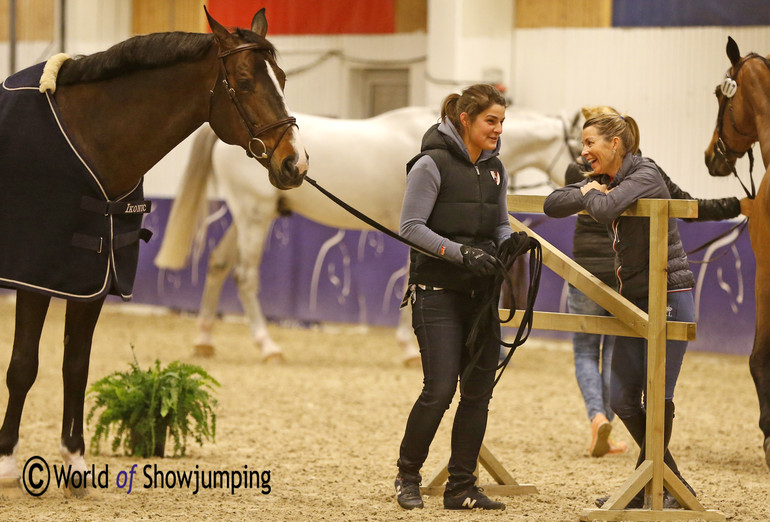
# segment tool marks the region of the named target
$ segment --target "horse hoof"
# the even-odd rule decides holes
[[[197,344],[194,348],[194,355],[200,357],[205,357],[209,358],[214,356],[214,347],[209,344]]]
[[[766,464],[770,469],[770,436],[765,439],[764,443],[764,447]]]
[[[285,364],[286,360],[281,352],[275,352],[277,353],[272,353],[265,356],[262,359],[263,364]]]
[[[9,500],[14,500],[24,498],[24,492],[21,486],[19,478],[4,478],[0,480],[0,497]]]
[[[405,359],[403,363],[405,367],[410,368],[417,368],[421,367],[421,359],[418,355],[417,357],[412,357]]]

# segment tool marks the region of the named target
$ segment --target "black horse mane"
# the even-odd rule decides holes
[[[79,56],[64,62],[57,77],[57,83],[61,85],[106,80],[136,71],[159,68],[183,62],[192,62],[202,59],[214,43],[213,34],[177,32],[167,32],[132,37],[105,50],[91,55]],[[250,31],[236,28],[236,34],[246,42],[263,44],[265,50],[275,58],[275,48],[264,38]]]

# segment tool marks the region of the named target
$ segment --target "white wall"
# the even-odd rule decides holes
[[[103,50],[116,43],[126,39],[131,36],[132,19],[132,0],[71,0],[66,3],[66,33],[65,52],[72,55],[79,54],[89,54]]]
[[[430,77],[444,82],[453,81],[458,83],[434,83],[428,80],[424,85],[426,96],[426,104],[432,107],[439,107],[445,96],[453,92],[457,92],[467,85],[484,81],[499,82],[510,86],[513,33],[513,2],[506,0],[487,0],[480,2],[473,0],[428,0],[427,70]]]
[[[132,17],[132,0],[71,0],[66,3],[65,52],[72,55],[89,54],[100,51],[131,36]],[[59,2],[55,2],[54,33],[49,41],[18,41],[16,48],[16,69],[20,70],[45,60],[53,54],[60,52],[60,21]],[[8,42],[1,42],[0,47],[0,77],[4,78],[11,72]]]
[[[634,117],[639,122],[642,152],[653,159],[684,189],[699,197],[743,196],[743,192],[737,180],[713,178],[708,175],[704,162],[704,153],[715,127],[717,107],[714,91],[730,64],[725,52],[728,34],[736,40],[743,56],[752,50],[764,55],[770,54],[770,27],[710,27],[706,28],[574,29],[518,29],[515,38],[513,96],[516,103],[540,111],[554,114],[574,111],[585,105],[610,105]],[[759,180],[764,173],[758,147],[756,150],[755,179]],[[738,162],[738,172],[748,177],[748,159]]]
[[[481,3],[470,0],[429,0],[428,34],[308,36],[271,36],[279,51],[279,62],[288,72],[312,63],[325,52],[335,50],[347,58],[332,57],[316,68],[290,76],[286,91],[290,107],[295,111],[343,118],[351,115],[351,72],[369,60],[384,66],[398,66],[400,60],[413,61],[409,66],[411,79],[410,104],[437,106],[447,93],[459,90],[462,85],[442,85],[426,81],[426,71],[433,77],[467,83],[488,80],[489,71],[497,69],[515,104],[550,114],[572,114],[583,105],[610,104],[636,118],[641,128],[643,152],[656,160],[683,188],[702,198],[742,194],[738,181],[708,177],[702,156],[715,125],[717,106],[712,92],[729,65],[724,50],[728,34],[734,36],[743,55],[750,51],[770,54],[770,27],[651,28],[631,29],[512,29],[513,3],[508,0],[489,0]],[[131,35],[131,0],[71,0],[67,2],[67,52],[73,54],[98,52]],[[187,141],[160,163],[147,178],[147,192],[152,195],[173,196],[189,150]],[[50,42],[35,42],[18,46],[18,67],[30,65],[58,51]],[[0,76],[7,71],[7,45],[0,45]],[[748,160],[741,160],[738,169],[746,176]],[[762,177],[761,158],[757,158],[756,176]]]
[[[409,68],[411,81],[410,105],[421,105],[425,104],[425,94],[422,85],[425,67],[426,37],[425,33],[406,33],[382,35],[290,36],[278,35],[272,36],[268,33],[268,37],[278,50],[278,63],[289,75],[286,87],[286,96],[291,109],[298,112],[343,118],[350,117],[351,73],[358,68]],[[329,51],[337,53],[313,67]]]

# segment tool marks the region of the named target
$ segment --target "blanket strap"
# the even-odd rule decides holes
[[[103,252],[104,242],[102,237],[93,236],[77,233],[73,233],[72,245],[78,247],[94,251],[99,254]]]
[[[144,228],[138,230],[116,235],[112,240],[113,250],[117,250],[135,243],[142,239],[146,244],[153,235],[152,231]],[[93,251],[100,254],[103,250],[104,246],[104,238],[99,236],[91,236],[74,232],[72,241],[72,245],[81,248]]]
[[[150,213],[151,209],[151,201],[145,200],[123,201],[104,201],[88,196],[83,196],[81,200],[81,209],[96,213],[105,215]]]
[[[148,242],[153,234],[150,230],[143,228],[141,229],[121,234],[116,235],[113,240],[113,249],[116,250],[135,243],[141,239],[146,243]]]

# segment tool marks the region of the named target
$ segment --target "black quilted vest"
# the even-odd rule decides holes
[[[455,242],[479,247],[491,254],[496,253],[495,232],[499,217],[499,201],[502,184],[503,167],[499,159],[494,157],[472,164],[464,150],[450,138],[439,132],[436,124],[429,129],[423,139],[422,152],[407,163],[407,173],[419,158],[425,155],[430,156],[437,166],[441,177],[439,192],[427,224],[431,230]],[[456,290],[471,290],[486,288],[489,278],[475,276],[464,267],[446,260],[430,257],[413,249],[410,252],[410,284],[422,284]]]

